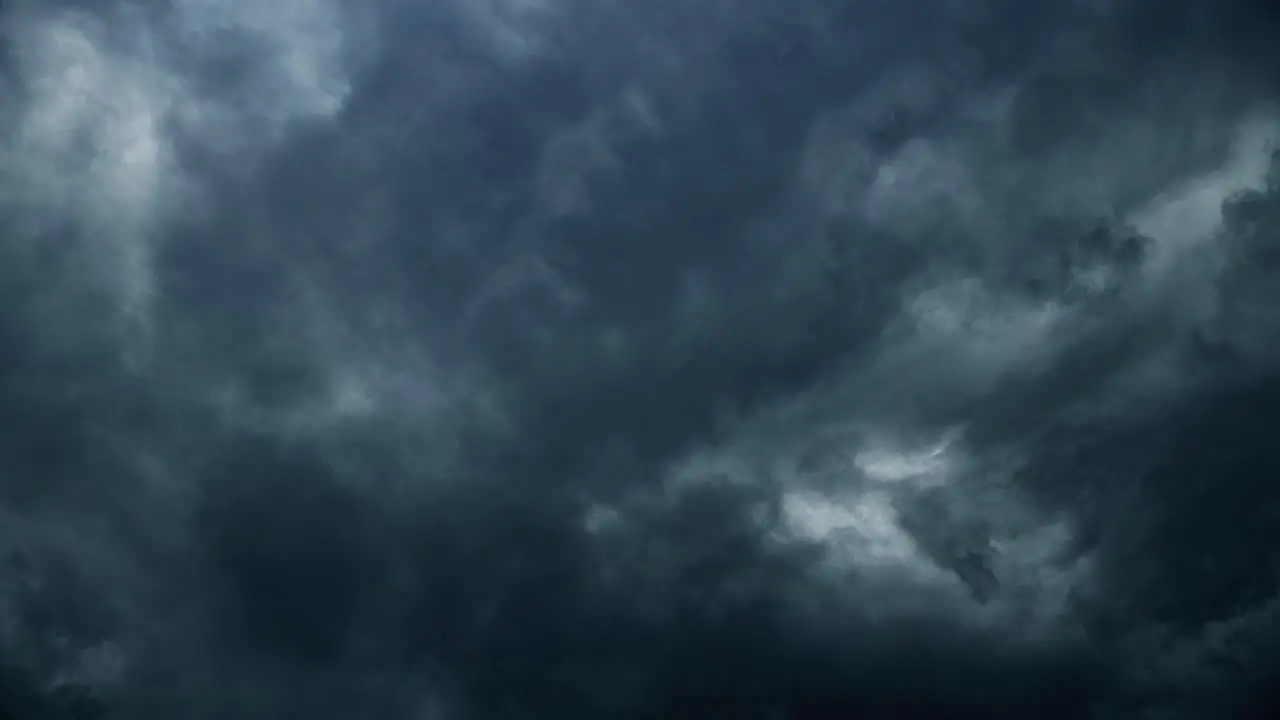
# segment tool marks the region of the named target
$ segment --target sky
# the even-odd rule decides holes
[[[1271,2],[1166,0],[819,0],[790,4],[753,0],[5,0],[0,18],[0,720],[307,718],[414,720],[728,718],[787,720],[938,718],[1205,719],[1273,717],[1280,695],[1280,460],[1269,442],[1280,413],[1280,29]]]

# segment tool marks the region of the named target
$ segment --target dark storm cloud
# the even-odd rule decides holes
[[[813,3],[806,5],[541,1],[405,2],[175,0],[169,3],[5,5],[4,141],[0,143],[4,317],[0,321],[0,553],[0,713],[21,717],[1229,717],[1265,712],[1275,653],[1274,471],[1265,436],[1275,404],[1274,206],[1274,11],[1262,3]]]

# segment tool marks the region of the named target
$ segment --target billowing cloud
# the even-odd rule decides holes
[[[1263,717],[1274,706],[1276,573],[1274,471],[1277,192],[1276,15],[1263,3],[817,3],[802,10],[765,3],[514,1],[175,0],[163,3],[12,3],[4,6],[0,174],[0,563],[0,715],[7,717],[760,717]]]

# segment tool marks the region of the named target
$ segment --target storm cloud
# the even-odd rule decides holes
[[[1267,2],[769,2],[562,0],[200,0],[10,3],[0,7],[0,718],[1201,718],[1270,717],[1278,702],[1280,464],[1268,441],[1280,414],[1280,16]]]

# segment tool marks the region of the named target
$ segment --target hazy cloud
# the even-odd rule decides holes
[[[1275,14],[1262,3],[825,3],[784,11],[765,3],[407,2],[179,0],[163,3],[10,3],[0,10],[6,104],[0,115],[0,422],[0,715],[17,718],[282,717],[1263,717],[1274,700],[1276,575],[1274,470],[1276,201]]]

